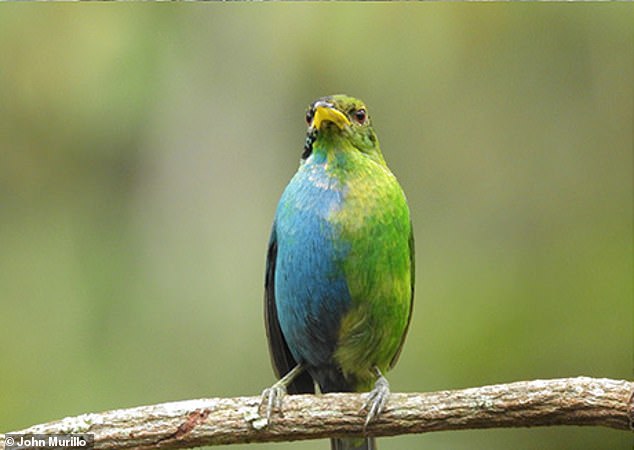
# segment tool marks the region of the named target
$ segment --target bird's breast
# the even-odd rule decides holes
[[[367,300],[383,276],[373,280],[390,261],[403,259],[392,254],[395,231],[400,228],[407,233],[408,219],[394,214],[390,210],[404,201],[400,188],[389,171],[379,167],[361,167],[354,173],[347,173],[345,177],[339,175],[325,164],[304,164],[288,185],[279,203],[276,218],[276,233],[278,241],[278,250],[275,281],[276,301],[281,328],[296,359],[317,366],[331,360],[335,347],[340,339],[342,321],[354,305]]]
[[[279,203],[276,218],[276,231],[278,247],[275,282],[276,300],[280,325],[294,357],[299,361],[305,361],[314,366],[322,365],[331,359],[338,337],[341,318],[349,308],[351,300],[343,268],[350,247],[333,218],[345,207],[346,186],[328,174],[325,167],[304,167],[296,174],[287,187]]]

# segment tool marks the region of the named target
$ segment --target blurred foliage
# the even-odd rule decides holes
[[[625,4],[544,5],[396,4],[4,5],[0,9],[0,294],[3,329],[0,344],[0,430],[7,431],[78,413],[205,396],[255,395],[273,382],[262,323],[262,287],[266,245],[276,202],[297,165],[304,138],[304,109],[313,98],[342,91],[366,100],[388,160],[410,199],[417,240],[417,289],[414,319],[400,362],[390,376],[394,391],[418,391],[456,388],[516,380],[582,375],[632,379],[632,153],[633,7]],[[564,428],[454,432],[381,439],[382,449],[605,449],[627,448],[632,443],[629,434],[600,429]],[[327,442],[257,445],[261,448],[324,449]]]

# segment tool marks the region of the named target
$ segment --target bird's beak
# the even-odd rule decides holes
[[[346,115],[336,109],[326,102],[318,102],[315,106],[315,110],[311,128],[319,130],[324,122],[331,122],[337,125],[341,129],[350,125],[350,122]]]

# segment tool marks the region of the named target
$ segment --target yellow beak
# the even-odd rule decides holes
[[[319,130],[324,122],[331,122],[337,125],[341,129],[348,125],[349,127],[350,122],[346,115],[335,109],[329,105],[325,103],[319,103],[316,105],[312,123],[312,127]]]

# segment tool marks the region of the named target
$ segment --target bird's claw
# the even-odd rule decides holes
[[[303,364],[298,364],[273,385],[262,392],[259,408],[261,408],[266,404],[266,418],[267,424],[271,417],[273,409],[277,409],[281,415],[283,398],[287,393],[287,386],[290,384],[305,370]]]
[[[364,427],[365,428],[382,413],[386,405],[390,395],[390,391],[389,384],[386,378],[381,375],[375,383],[374,389],[370,392],[361,410],[368,410]]]
[[[270,420],[273,410],[276,409],[281,412],[282,408],[282,404],[283,398],[287,392],[286,387],[278,382],[269,388],[264,389],[261,395],[260,408],[266,405],[266,416],[267,422]]]

